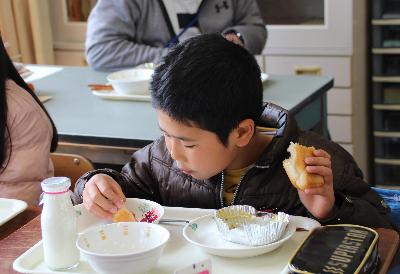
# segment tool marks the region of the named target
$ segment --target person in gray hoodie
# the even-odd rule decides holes
[[[86,40],[86,57],[89,65],[97,70],[110,71],[133,67],[145,63],[157,63],[169,50],[170,46],[201,33],[221,32],[228,40],[242,45],[253,54],[260,54],[265,44],[267,37],[267,31],[261,17],[257,4],[255,0],[133,0],[99,0],[89,16]]]

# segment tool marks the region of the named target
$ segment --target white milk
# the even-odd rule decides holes
[[[71,183],[69,178],[63,177],[55,177],[46,179],[41,183],[43,191],[43,200],[44,204],[41,219],[42,237],[45,263],[51,270],[59,270],[71,268],[78,265],[80,254],[76,246],[77,233],[76,220],[77,216],[72,204],[68,191]]]

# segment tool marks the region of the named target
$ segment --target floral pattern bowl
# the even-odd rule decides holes
[[[159,204],[155,202],[149,200],[134,198],[126,198],[125,208],[131,212],[132,212],[136,220],[140,222],[157,223],[161,219],[164,214],[164,208]],[[78,216],[77,221],[78,231],[84,231],[94,226],[99,226],[97,225],[112,223],[112,221],[99,218],[87,211],[83,204],[74,206]]]
[[[128,198],[126,201],[125,206],[128,210],[132,212],[137,221],[142,222],[154,223],[158,223],[158,222],[164,214],[164,208],[159,204],[155,202],[148,200],[132,198]]]

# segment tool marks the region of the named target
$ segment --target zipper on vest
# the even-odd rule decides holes
[[[239,183],[234,193],[233,198],[231,204],[232,205],[234,205],[238,191],[241,184],[244,178],[247,173],[247,171],[240,179]]]
[[[222,171],[221,176],[220,193],[220,203],[222,209],[225,206],[224,203],[223,195],[224,191],[224,171]],[[238,184],[233,196],[232,201],[230,205],[234,205],[235,199],[237,195],[239,188],[245,176],[249,170],[248,169],[241,177]]]

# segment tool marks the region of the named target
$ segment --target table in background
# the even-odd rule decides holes
[[[150,143],[161,135],[156,118],[156,114],[150,102],[120,101],[105,100],[91,94],[88,84],[105,84],[107,73],[95,71],[87,67],[49,67],[32,65],[28,68],[32,70],[59,69],[52,74],[32,81],[38,94],[42,96],[51,96],[52,98],[44,103],[55,123],[58,130],[60,143],[58,152],[77,153],[87,157],[95,163],[122,164],[127,162],[132,152]],[[301,129],[311,129],[327,136],[327,116],[326,93],[333,85],[333,78],[323,76],[271,76],[264,84],[264,101],[274,103],[288,109],[296,118]]]

